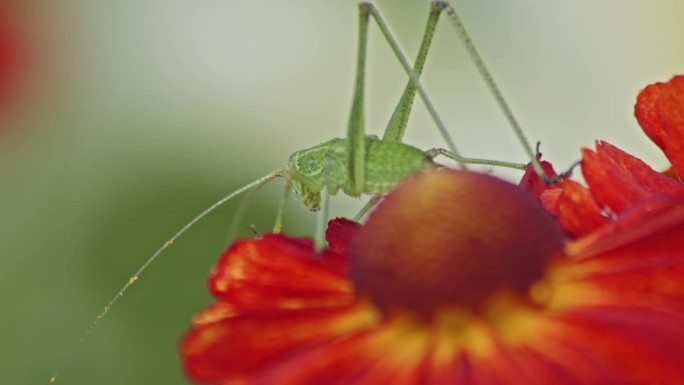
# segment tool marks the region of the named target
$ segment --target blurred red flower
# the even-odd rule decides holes
[[[29,95],[30,85],[35,83],[40,76],[38,69],[46,58],[43,51],[44,43],[40,41],[46,38],[41,30],[47,26],[39,26],[39,23],[45,21],[39,14],[38,10],[24,2],[16,1],[1,1],[0,6],[0,124],[15,112],[15,111]]]

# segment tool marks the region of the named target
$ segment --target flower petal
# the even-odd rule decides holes
[[[632,247],[635,242],[644,241],[649,248],[653,243],[651,239],[662,232],[675,231],[684,223],[684,201],[680,198],[675,198],[663,196],[659,196],[636,206],[624,213],[613,222],[570,244],[566,249],[566,253],[573,260],[590,258],[598,254],[615,250],[621,247]],[[667,240],[668,244],[674,240]]]
[[[531,193],[536,197],[539,197],[546,189],[553,188],[541,179],[532,165],[532,163],[529,163],[518,185]],[[557,175],[551,163],[541,160],[542,153],[537,153],[537,159],[539,160],[543,170],[548,178],[556,177]]]
[[[655,171],[639,159],[628,154],[606,142],[599,141],[596,145],[596,152],[584,148],[583,153],[582,172],[596,201],[611,209],[614,213],[618,214],[637,204],[649,199],[656,195],[679,196],[684,196],[684,185],[660,173]]]
[[[385,321],[375,327],[329,344],[319,346],[279,364],[267,372],[262,378],[260,384],[289,385],[367,385],[386,384],[408,385],[419,384],[424,375],[423,364],[428,347],[428,334],[426,329],[411,319],[397,317]]]
[[[257,380],[261,383],[281,384],[286,382],[262,382],[266,370],[270,367],[276,367],[290,357],[301,355],[323,344],[332,342],[340,338],[371,327],[377,323],[377,315],[372,307],[361,303],[333,308],[286,310],[277,310],[269,312],[251,312],[221,319],[214,322],[200,324],[189,332],[182,341],[181,350],[185,372],[194,381],[205,383],[231,383],[250,384]],[[309,374],[308,368],[300,366],[297,370]]]
[[[545,280],[547,299],[543,302],[546,308],[553,311],[568,311],[572,309],[600,306],[625,306],[676,312],[681,315],[684,310],[684,227],[684,202],[673,203],[670,199],[670,204],[663,203],[658,206],[649,203],[619,218],[614,222],[589,235],[570,244],[566,249],[568,259],[557,261],[549,270]]]
[[[668,136],[660,120],[657,110],[657,103],[660,97],[663,88],[665,84],[661,82],[657,82],[648,86],[641,91],[637,97],[637,101],[634,107],[635,116],[638,122],[647,136],[664,151],[667,145]]]
[[[328,226],[326,230],[326,240],[328,243],[328,249],[335,253],[343,255],[347,255],[351,242],[356,235],[360,227],[359,223],[343,218],[336,218],[328,222]]]
[[[666,83],[656,83],[647,87],[639,94],[635,108],[635,116],[645,132],[664,152],[680,175],[684,172],[684,76],[676,76]]]
[[[209,286],[214,296],[238,309],[314,308],[324,306],[334,306],[352,303],[354,299],[352,285],[346,276],[347,264],[346,257],[326,250],[320,256],[313,251],[313,244],[310,240],[298,239],[291,239],[281,235],[268,234],[254,240],[245,240],[234,243],[223,256],[209,278]]]
[[[580,379],[577,384],[674,384],[684,382],[684,368],[681,364],[681,358],[684,354],[684,332],[681,327],[684,319],[679,315],[641,307],[613,306],[591,307],[558,315],[556,325],[542,332],[535,348],[541,352],[554,357],[555,361],[571,369]]]
[[[558,198],[557,205],[556,214],[562,227],[573,236],[581,236],[609,222],[609,218],[605,216],[592,196],[590,191],[576,182],[569,180],[562,181],[562,192]]]
[[[621,215],[613,222],[570,244],[567,248],[568,260],[559,260],[551,267],[545,280],[547,301],[543,303],[548,323],[537,330],[535,337],[524,341],[528,347],[570,369],[580,379],[577,384],[663,384],[684,383],[684,367],[680,364],[684,353],[684,283],[684,202],[675,198],[661,197],[640,204]]]

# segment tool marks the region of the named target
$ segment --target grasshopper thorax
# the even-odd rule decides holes
[[[288,172],[290,176],[292,187],[297,194],[301,203],[312,211],[318,210],[320,206],[322,189],[327,186],[327,193],[334,195],[341,189],[348,195],[358,197],[352,189],[350,174],[350,143],[348,139],[336,138],[313,147],[293,153],[288,160]],[[361,184],[361,193],[376,194],[383,194],[387,192],[399,183],[416,172],[435,165],[431,158],[422,151],[412,146],[399,142],[392,142],[384,141],[373,135],[366,135],[365,140],[365,179]]]

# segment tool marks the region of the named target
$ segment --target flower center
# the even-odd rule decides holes
[[[446,306],[457,306],[477,310],[496,293],[509,292],[525,295],[532,284],[540,279],[549,260],[562,252],[563,235],[555,220],[523,189],[494,177],[467,171],[442,169],[420,174],[403,184],[386,197],[359,232],[351,248],[351,273],[359,294],[369,296],[384,311],[409,310],[423,316],[430,316],[439,308]]]

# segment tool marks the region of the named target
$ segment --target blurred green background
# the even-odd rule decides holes
[[[351,97],[358,13],[354,1],[302,1],[75,0],[17,2],[26,25],[41,38],[34,48],[41,58],[37,76],[28,69],[16,77],[28,76],[27,91],[17,93],[16,107],[0,119],[0,383],[45,384],[56,366],[99,311],[151,253],[190,218],[223,195],[283,165],[291,152],[344,134]],[[637,90],[653,81],[665,80],[683,69],[684,3],[671,0],[637,1],[453,1],[531,141],[541,140],[544,155],[562,169],[579,158],[579,148],[604,138],[661,168],[667,164],[657,148],[649,143],[631,116]],[[186,384],[178,364],[177,344],[194,314],[212,301],[205,289],[205,276],[224,248],[236,200],[196,226],[153,265],[88,339],[61,375],[62,384]],[[424,74],[425,84],[464,155],[523,162],[525,157],[447,23],[442,21]],[[370,131],[381,133],[406,79],[373,25],[369,51],[367,122]],[[428,11],[427,1],[376,1],[409,54],[415,53]],[[266,232],[272,224],[283,182],[276,182],[259,194],[243,220],[242,234],[249,234],[247,224]],[[408,127],[407,141],[423,148],[443,146],[423,107],[418,105]],[[286,216],[286,232],[298,235],[312,234],[315,216],[291,203]],[[352,215],[359,203],[343,198],[333,200],[334,215]],[[500,173],[516,179],[520,173]]]

